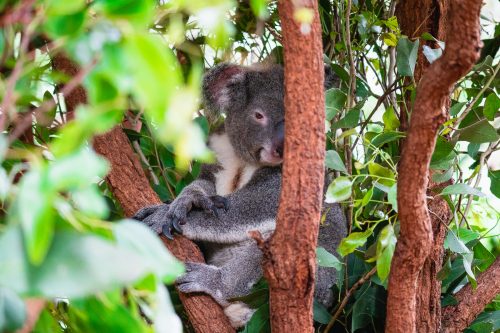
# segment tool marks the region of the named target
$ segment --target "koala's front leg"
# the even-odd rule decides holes
[[[221,268],[215,266],[199,263],[185,262],[186,273],[176,280],[178,290],[184,293],[202,292],[208,294],[222,306],[226,306],[229,304],[226,300],[227,295],[225,295],[222,284],[222,273]]]

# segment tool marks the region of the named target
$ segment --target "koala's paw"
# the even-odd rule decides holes
[[[158,234],[160,233],[163,225],[165,221],[166,215],[168,212],[169,208],[167,204],[157,204],[159,205],[154,205],[143,208],[136,213],[132,218],[145,224],[151,229]]]
[[[186,273],[176,280],[177,287],[180,292],[187,293],[200,292],[205,293],[213,297],[221,305],[227,305],[227,303],[223,290],[222,290],[221,275],[220,269],[214,266],[198,263],[188,263],[185,264],[186,269]]]
[[[173,239],[173,232],[182,233],[181,225],[186,223],[188,213],[195,207],[203,210],[217,217],[218,217],[218,209],[228,210],[228,202],[226,198],[217,195],[213,196],[208,196],[198,193],[192,194],[180,196],[169,205],[169,210],[164,221],[164,225],[162,227],[162,231],[165,236],[170,239]]]

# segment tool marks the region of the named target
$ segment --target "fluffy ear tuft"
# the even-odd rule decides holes
[[[233,101],[242,102],[238,92],[244,89],[243,85],[245,80],[246,68],[241,66],[224,63],[211,68],[205,75],[203,81],[203,95],[205,106],[205,114],[210,122],[217,120],[221,112],[225,112]]]

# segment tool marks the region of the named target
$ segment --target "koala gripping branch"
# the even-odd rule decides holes
[[[264,250],[264,273],[270,285],[270,307],[272,332],[313,332],[312,311],[315,268],[315,251],[318,233],[324,181],[325,123],[323,82],[324,76],[324,68],[322,58],[321,31],[319,21],[317,1],[313,0],[279,1],[278,6],[283,35],[285,82],[285,147],[281,196],[275,232],[267,244],[261,244]],[[305,7],[315,15],[311,24],[300,24],[294,20],[294,11]]]
[[[122,206],[126,216],[131,216],[137,211],[145,206],[162,202],[151,187],[138,158],[134,152],[126,135],[120,127],[116,127],[109,132],[94,138],[94,147],[97,152],[108,159],[111,165],[111,170],[107,177],[107,181],[113,193]],[[188,295],[180,293],[179,295],[192,325],[196,332],[204,333],[225,332],[234,332],[221,307],[209,296],[202,294],[192,294]],[[204,262],[203,256],[197,246],[186,238],[179,236],[172,242],[162,237],[163,244],[181,261]],[[54,70],[69,74],[76,72],[75,65],[65,57],[59,56],[54,63]],[[76,96],[70,96],[66,99],[68,111],[73,112],[77,105],[86,102],[85,90],[82,89],[77,90]]]
[[[447,34],[446,49],[442,57],[433,63],[424,74],[417,88],[417,95],[411,116],[409,128],[399,167],[398,192],[398,202],[400,225],[400,234],[392,262],[388,288],[386,332],[416,332],[416,300],[418,276],[431,249],[433,242],[433,235],[430,218],[426,202],[426,191],[428,183],[429,165],[434,148],[439,127],[446,120],[445,103],[455,83],[470,70],[478,58],[481,45],[479,19],[481,0],[458,0],[451,3]]]

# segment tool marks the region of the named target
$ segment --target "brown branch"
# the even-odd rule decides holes
[[[432,64],[424,74],[417,89],[417,95],[403,152],[399,167],[398,194],[398,204],[401,229],[391,267],[388,289],[386,332],[416,332],[416,312],[417,280],[433,244],[433,232],[426,201],[430,159],[434,148],[439,127],[443,124],[447,117],[445,105],[451,91],[458,80],[470,70],[479,57],[481,44],[479,25],[480,0],[463,0],[451,2],[446,49],[442,57]]]
[[[321,34],[318,11],[318,4],[316,0],[304,0],[302,1],[278,1],[278,8],[281,21],[284,51],[285,89],[285,147],[281,195],[275,233],[264,247],[264,273],[270,285],[270,299],[271,327],[274,332],[313,332],[312,310],[315,270],[315,252],[317,240],[323,189],[324,171],[325,138],[324,123],[325,119],[323,83],[324,69],[322,58]],[[293,19],[296,6],[304,7],[312,11],[314,18],[310,25],[302,26]]]
[[[376,266],[375,266],[358,280],[346,293],[343,299],[327,325],[323,332],[328,333],[342,312],[351,296],[353,295],[355,291],[367,281],[375,274],[377,270]]]
[[[500,258],[497,258],[491,266],[477,278],[477,288],[473,289],[471,284],[464,286],[455,296],[458,304],[444,308],[442,312],[442,332],[450,333],[461,332],[465,330],[484,309],[486,305],[492,301],[500,292]]]
[[[120,127],[116,127],[109,132],[94,138],[94,149],[100,154],[107,158],[111,164],[111,170],[106,179],[111,190],[118,201],[121,205],[126,216],[130,217],[141,208],[149,205],[161,203],[160,199],[152,189],[137,156],[134,152],[126,135]],[[211,297],[204,294],[187,294],[178,293],[192,325],[197,332],[203,333],[226,332],[234,332],[222,309]],[[178,258],[183,261],[204,262],[203,255],[195,244],[186,238],[179,236],[173,241],[169,241],[162,237],[165,246]],[[69,61],[54,62],[55,69],[65,73],[75,72],[75,64]],[[85,95],[81,95],[73,100],[76,102],[85,103]],[[68,111],[73,111],[77,104],[67,103]],[[72,66],[73,68],[60,67],[57,65]]]

